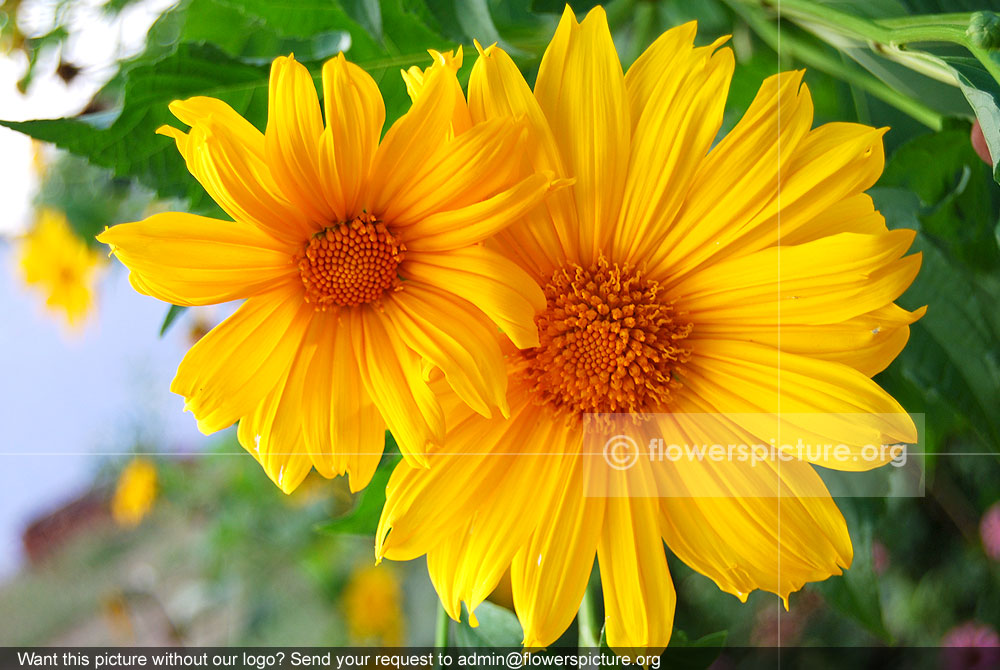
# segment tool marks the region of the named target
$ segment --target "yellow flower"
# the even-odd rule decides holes
[[[149,460],[141,458],[133,458],[122,471],[118,480],[111,504],[112,517],[119,524],[126,527],[133,527],[139,524],[151,509],[156,496],[157,488],[157,475],[155,467]]]
[[[403,641],[402,591],[396,573],[387,566],[378,567],[367,566],[353,573],[342,594],[342,603],[348,626],[349,635],[353,644],[370,644],[380,646],[400,646]]]
[[[883,169],[882,131],[849,122],[812,127],[812,103],[799,71],[767,78],[747,112],[728,135],[715,143],[734,65],[732,52],[719,44],[694,49],[695,23],[662,34],[624,75],[602,10],[596,7],[581,24],[568,8],[541,62],[533,94],[509,56],[495,46],[482,50],[471,75],[468,100],[474,124],[519,115],[529,120],[532,165],[576,181],[573,188],[555,192],[524,221],[498,234],[496,245],[544,286],[548,306],[538,318],[541,345],[520,352],[508,347],[511,419],[483,420],[449,400],[447,437],[424,471],[402,462],[392,475],[376,541],[376,556],[405,561],[426,553],[430,575],[448,613],[458,619],[463,600],[472,612],[510,569],[513,599],[529,647],[549,645],[568,627],[577,612],[596,558],[600,564],[608,642],[613,647],[664,647],[671,635],[675,597],[663,543],[687,564],[743,600],[757,587],[786,597],[805,582],[821,580],[851,565],[852,548],[844,520],[809,461],[762,464],[639,460],[629,474],[627,495],[595,496],[584,489],[583,416],[589,413],[652,413],[667,443],[700,444],[697,423],[683,423],[684,416],[716,416],[709,444],[756,444],[754,428],[738,424],[729,413],[851,413],[870,444],[916,441],[913,423],[898,404],[870,379],[898,354],[921,311],[911,314],[892,304],[917,274],[920,256],[905,256],[914,232],[887,229],[866,193]],[[817,464],[844,469],[867,469],[887,462],[889,455],[876,462],[814,460]],[[726,491],[782,491],[745,498]],[[848,439],[836,432],[827,436],[836,444]],[[852,455],[866,442],[848,442]]]
[[[72,328],[82,325],[93,303],[93,294],[99,266],[101,262],[99,253],[91,248],[72,231],[64,213],[53,209],[45,208],[40,211],[35,225],[23,239],[20,252],[20,263],[25,283],[30,286],[38,286],[46,295],[46,305],[53,313],[62,314]]]
[[[520,160],[525,124],[506,117],[465,129],[453,128],[452,117],[467,104],[451,67],[429,67],[418,102],[380,138],[386,111],[374,79],[340,55],[322,67],[326,125],[310,72],[291,57],[276,59],[271,70],[267,129],[261,133],[221,100],[199,97],[170,104],[171,111],[192,129],[187,134],[169,126],[158,131],[174,138],[192,173],[234,221],[223,221],[182,213],[160,213],[143,221],[115,226],[99,236],[131,271],[131,283],[140,292],[180,305],[201,305],[246,298],[236,313],[202,338],[185,357],[172,384],[206,434],[240,421],[239,440],[285,493],[295,489],[313,465],[326,478],[349,472],[352,491],[367,485],[379,461],[387,425],[407,458],[423,464],[425,448],[443,436],[443,412],[425,381],[425,368],[439,368],[463,400],[486,417],[497,407],[507,415],[505,368],[495,334],[498,325],[519,347],[538,344],[533,317],[545,304],[537,284],[511,261],[479,244],[535,206],[552,187],[551,175],[529,174]]]

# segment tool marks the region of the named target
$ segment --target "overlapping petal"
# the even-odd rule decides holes
[[[348,62],[341,54],[324,64],[322,72],[326,127],[321,136],[319,154],[319,171],[327,201],[337,220],[348,220],[361,213],[363,205],[362,197],[378,145],[385,118],[384,102],[377,85],[370,75],[358,66]]]
[[[699,49],[692,48],[690,26],[682,26],[662,35],[634,65],[625,81],[632,101],[633,133],[629,166],[622,205],[614,234],[614,250],[616,257],[629,262],[644,261],[661,246],[664,235],[684,202],[721,124],[729,82],[734,68],[734,57],[730,49],[715,50],[719,43]]]
[[[223,221],[189,214],[172,212],[156,214],[142,221],[114,226],[99,235],[97,240],[110,246],[112,251],[130,271],[132,284],[140,292],[177,305],[205,305],[246,298],[286,285],[298,285],[298,276],[286,245],[247,223]]]
[[[819,476],[808,464],[795,460],[761,461],[753,465],[735,460],[722,464],[694,459],[682,459],[654,465],[653,471],[661,496],[659,500],[663,537],[672,551],[691,567],[712,579],[723,590],[745,600],[751,591],[760,588],[785,598],[807,582],[818,581],[839,573],[851,565],[852,547],[846,524]],[[727,444],[752,444],[753,438],[725,415],[704,413],[707,406],[680,399],[676,412],[660,417],[659,428],[666,441],[678,444],[704,444],[710,441]]]
[[[171,126],[163,126],[156,132],[173,138],[191,173],[225,212],[237,221],[251,223],[276,238],[291,244],[299,244],[318,229],[306,214],[287,199],[275,180],[267,162],[264,137],[223,102],[206,98],[194,98],[171,103],[170,108],[179,118],[193,124],[188,134]]]
[[[278,57],[272,64],[269,83],[268,118],[265,136],[265,155],[272,176],[288,200],[314,222],[330,222],[335,214],[323,194],[325,189],[319,166],[319,146],[324,127],[317,92],[309,71],[291,57]]]
[[[555,35],[543,58],[536,81],[535,94],[563,157],[568,174],[576,180],[574,195],[578,219],[576,229],[579,254],[578,261],[587,267],[596,260],[611,238],[621,205],[626,180],[631,133],[631,124],[623,71],[602,9],[599,5],[579,25],[570,8],[566,8]]]
[[[405,277],[438,287],[473,303],[480,309],[520,348],[537,346],[539,340],[533,316],[545,307],[545,298],[537,283],[518,266],[497,252],[482,246],[471,246],[447,253],[409,253],[401,267]]]
[[[253,411],[286,377],[315,310],[300,299],[301,288],[294,287],[280,289],[250,298],[231,316],[197,342],[185,356],[171,385],[171,391],[185,397],[185,408],[193,413],[201,430],[207,434],[226,428]]]

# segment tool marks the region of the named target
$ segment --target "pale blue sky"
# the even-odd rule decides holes
[[[164,452],[200,450],[209,439],[198,432],[192,414],[183,412],[183,399],[169,392],[169,384],[188,344],[184,321],[160,339],[157,331],[167,308],[162,302],[137,294],[128,283],[125,270],[113,260],[101,278],[98,308],[80,335],[67,336],[65,326],[43,310],[41,297],[27,293],[15,273],[13,248],[2,244],[0,254],[0,423],[5,437],[0,443],[0,578],[9,575],[21,558],[20,533],[31,518],[62,504],[86,489],[106,453],[130,452],[138,438]]]

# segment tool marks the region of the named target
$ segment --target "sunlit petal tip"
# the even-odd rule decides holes
[[[589,21],[601,23],[606,27],[608,26],[607,15],[603,6],[599,4],[591,9],[587,14],[584,21],[580,22],[581,27]],[[567,5],[567,11],[571,8]]]
[[[564,21],[570,21],[573,26],[578,25],[576,14],[569,3],[567,3],[564,8],[563,12],[560,19],[560,24]],[[599,9],[603,10],[598,4],[592,11]]]
[[[481,59],[491,59],[495,51],[500,50],[496,43],[491,44],[485,47],[476,39],[474,41],[474,45]]]
[[[726,43],[732,39],[732,35],[728,34],[721,36],[711,43],[708,48],[709,53],[713,52]]]
[[[179,142],[186,138],[187,138],[187,133],[170,125],[162,125],[155,130],[155,134],[169,137]]]
[[[551,180],[549,184],[549,192],[557,191],[566,188],[570,187],[576,184],[576,178],[571,177],[567,178],[556,178]]]

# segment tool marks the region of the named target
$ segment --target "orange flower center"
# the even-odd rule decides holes
[[[522,373],[540,402],[550,405],[560,413],[581,414],[591,412],[606,413],[654,411],[670,402],[670,391],[679,385],[673,374],[688,358],[691,352],[682,346],[693,325],[679,320],[672,301],[662,296],[659,285],[628,265],[620,266],[602,258],[588,269],[572,263],[557,270],[545,288],[547,309],[535,319],[539,328],[540,346],[523,352],[525,366]]]
[[[331,226],[313,235],[305,247],[295,258],[306,293],[305,301],[315,304],[317,310],[325,310],[332,306],[355,306],[377,301],[385,291],[400,286],[397,268],[404,258],[405,247],[384,225],[369,214],[362,214],[351,221]]]

